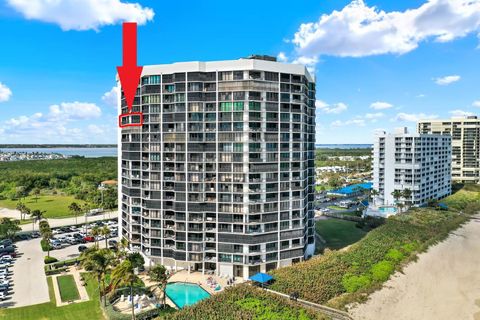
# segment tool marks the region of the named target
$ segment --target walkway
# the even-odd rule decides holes
[[[471,220],[461,228],[452,232],[446,240],[419,255],[417,262],[409,264],[401,273],[397,273],[386,283],[382,289],[372,294],[367,302],[349,311],[355,319],[396,319],[400,320],[427,319],[445,320],[456,319],[480,319],[480,215],[476,215],[476,219]]]

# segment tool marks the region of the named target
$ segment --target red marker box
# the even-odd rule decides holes
[[[120,128],[133,127],[139,127],[143,126],[144,119],[143,117],[143,113],[141,112],[131,112],[124,114],[120,114],[118,119]],[[127,119],[126,123],[122,123],[122,119],[125,119],[123,118],[127,118]]]

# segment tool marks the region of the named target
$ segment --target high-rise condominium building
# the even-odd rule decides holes
[[[467,182],[480,183],[480,120],[475,116],[463,118],[456,118],[448,120],[421,120],[418,124],[418,132],[422,133],[447,134],[452,136],[452,180],[463,183]]]
[[[122,235],[130,241],[131,248],[142,252],[149,262],[158,263],[179,269],[214,271],[218,274],[243,277],[294,263],[312,254],[314,249],[314,213],[313,209],[315,120],[315,82],[304,66],[280,63],[263,56],[254,56],[249,58],[230,61],[173,63],[174,64],[145,66],[133,108],[133,112],[144,112],[144,126],[120,128],[120,146],[119,169],[122,179],[119,203]],[[121,97],[121,113],[127,113],[126,103]]]
[[[379,132],[375,137],[373,148],[373,187],[379,194],[375,200],[376,205],[393,205],[395,200],[392,194],[395,190],[401,190],[408,189],[412,191],[412,199],[398,199],[402,202],[406,201],[417,206],[425,204],[432,199],[440,199],[451,194],[451,137],[447,135],[408,133],[407,128],[397,128],[394,133]]]

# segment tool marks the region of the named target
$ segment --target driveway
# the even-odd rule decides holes
[[[33,240],[16,242],[17,248],[17,257],[12,268],[10,266],[10,280],[13,284],[10,290],[11,293],[6,300],[0,303],[0,307],[18,307],[43,303],[50,301],[49,297],[47,281],[44,271],[44,261],[43,263],[44,254],[41,250],[40,243],[40,239],[31,239]]]
[[[62,249],[60,249],[54,250],[50,252],[50,256],[57,258],[59,261],[64,260],[75,258],[79,256],[80,254],[78,250],[78,247],[82,244],[79,244],[75,245],[71,245]],[[105,240],[98,241],[100,249],[101,248],[105,248]],[[89,247],[93,246],[95,244],[92,242],[88,243],[82,245]],[[115,238],[109,238],[108,240],[114,239],[118,241],[120,239],[117,237]]]

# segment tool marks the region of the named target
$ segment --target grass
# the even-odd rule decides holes
[[[84,201],[76,199],[72,196],[64,195],[39,195],[37,202],[33,196],[29,196],[22,201],[25,205],[33,211],[37,209],[46,211],[45,216],[47,218],[60,218],[71,217],[73,216],[68,209],[68,207],[73,201],[80,205],[85,203]],[[0,207],[11,209],[15,209],[19,200],[13,200],[7,199],[5,200],[0,200]],[[30,218],[27,214],[26,219]]]
[[[349,221],[338,219],[327,219],[323,220],[316,221],[316,230],[320,235],[326,242],[325,247],[331,249],[335,250],[343,248],[354,243],[358,241],[365,236],[367,232],[355,226],[356,222]]]
[[[57,277],[57,281],[60,293],[60,295],[62,302],[66,302],[72,300],[78,300],[80,297],[73,275],[63,275]]]
[[[41,304],[23,307],[6,309],[0,310],[0,319],[5,320],[37,320],[41,319],[46,320],[64,320],[79,319],[100,320],[104,320],[100,307],[98,289],[94,278],[87,274],[85,277],[87,281],[87,287],[86,287],[90,300],[85,302],[72,304],[60,307],[56,306],[52,280],[50,276],[47,278],[49,290],[50,302]]]

